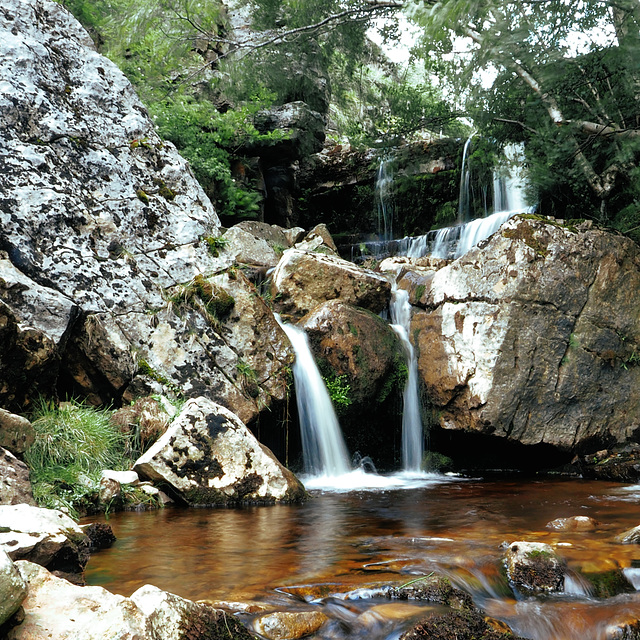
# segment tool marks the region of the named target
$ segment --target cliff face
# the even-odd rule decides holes
[[[61,5],[47,0],[6,0],[0,10],[0,364],[0,404],[20,410],[39,391],[50,393],[56,387],[101,403],[168,385],[180,388],[187,395],[209,395],[251,421],[270,401],[271,393],[281,396],[277,373],[290,356],[286,339],[273,319],[243,332],[239,315],[264,315],[263,302],[250,298],[253,287],[246,279],[218,277],[219,284],[196,281],[222,272],[233,263],[233,256],[220,254],[214,240],[221,234],[218,216],[187,165],[172,145],[161,140],[127,78],[107,59],[95,52],[88,34]],[[265,371],[258,370],[256,388],[249,390],[237,370],[239,361],[257,370],[267,351],[272,356]],[[186,328],[186,316],[191,314],[194,331]],[[214,328],[211,309],[220,311]],[[232,295],[219,293],[225,287],[235,289]],[[212,304],[217,297],[226,299],[227,304]]]

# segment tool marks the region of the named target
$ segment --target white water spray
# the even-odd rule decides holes
[[[416,472],[421,472],[424,445],[423,447],[423,427],[421,417],[418,387],[418,377],[417,360],[413,346],[409,339],[411,308],[407,290],[397,289],[394,284],[394,289],[390,307],[392,323],[391,327],[400,338],[407,353],[408,369],[408,375],[403,394],[402,444],[403,462],[403,471]]]
[[[308,344],[308,340],[304,331],[291,325],[280,323],[292,344],[296,357],[293,370],[301,432],[304,463],[306,472],[313,475],[335,477],[352,472],[347,450],[332,403],[323,380],[319,372]]]

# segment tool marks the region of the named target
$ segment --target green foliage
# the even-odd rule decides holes
[[[52,508],[66,508],[74,515],[87,510],[96,500],[101,470],[106,469],[129,469],[132,461],[126,457],[127,439],[110,421],[110,411],[86,407],[75,401],[64,403],[57,407],[52,402],[41,398],[36,404],[31,418],[36,435],[35,442],[25,454],[25,460],[30,469],[34,496],[39,505]]]
[[[227,242],[226,238],[222,237],[217,237],[207,236],[205,240],[208,246],[210,252],[212,256],[217,257],[219,256],[219,252],[226,246]]]
[[[424,454],[423,459],[422,466],[426,471],[443,473],[454,470],[454,463],[452,459],[443,454],[436,452],[428,451]]]
[[[261,135],[252,123],[253,114],[269,103],[269,98],[263,95],[247,105],[221,113],[210,102],[200,101],[184,96],[170,98],[148,105],[162,137],[174,143],[183,156],[190,162],[196,177],[216,206],[219,214],[225,216],[255,217],[259,210],[262,197],[260,192],[244,185],[232,175],[231,162],[237,150],[255,143],[269,143],[283,138],[279,131]]]
[[[350,396],[351,388],[347,381],[347,376],[334,374],[326,377],[323,376],[330,398],[338,415],[352,404],[352,400]]]
[[[202,313],[212,327],[219,328],[224,317],[229,314],[235,303],[235,299],[221,287],[210,281],[199,273],[189,282],[178,287],[176,291],[169,299],[176,313],[180,315],[184,303]]]

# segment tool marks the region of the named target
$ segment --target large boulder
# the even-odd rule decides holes
[[[0,287],[0,402],[7,408],[26,406],[37,393],[53,393],[56,387],[100,404],[163,391],[191,396],[205,394],[238,411],[243,419],[252,420],[271,403],[271,388],[286,386],[286,339],[271,316],[270,334],[278,343],[262,350],[275,356],[267,371],[261,371],[251,353],[251,342],[265,346],[265,334],[255,340],[235,326],[256,290],[243,277],[227,278],[233,291],[219,296],[207,282],[193,296],[193,285],[232,266],[235,256],[216,250],[221,227],[214,209],[188,167],[172,145],[159,139],[149,115],[118,67],[95,51],[89,36],[61,4],[47,0],[7,0],[0,15]],[[233,370],[241,359],[257,372],[258,392]],[[260,309],[263,330],[271,312],[256,299],[251,321]],[[213,298],[236,299],[236,313],[229,313],[229,304],[211,304]],[[242,344],[231,342],[242,332]]]
[[[286,317],[299,319],[320,303],[339,298],[342,302],[367,309],[375,313],[382,311],[389,303],[391,292],[390,282],[383,276],[370,270],[360,268],[343,259],[321,253],[292,249],[285,251],[272,276],[271,290],[275,308]]]
[[[413,290],[412,300],[423,308],[412,316],[411,335],[417,338],[420,373],[444,429],[468,431],[495,436],[529,445],[546,443],[566,452],[601,449],[603,444],[621,442],[638,436],[640,405],[640,278],[640,249],[630,239],[583,224],[577,228],[533,216],[518,216],[505,223],[499,232],[435,274],[427,274]]]
[[[18,459],[9,451],[0,447],[0,505],[9,505],[26,504],[35,506],[30,480],[29,470],[26,464]]]
[[[278,462],[270,451],[261,445],[237,416],[221,406],[205,398],[188,400],[180,415],[176,418],[167,431],[133,466],[139,475],[161,485],[182,501],[190,505],[222,505],[246,503],[267,503],[297,501],[305,497],[305,490],[295,476]]]
[[[52,638],[60,640],[102,640],[106,638],[118,638],[122,640],[173,640],[177,638],[202,638],[225,637],[231,640],[248,640],[253,636],[232,617],[205,604],[196,603],[162,591],[149,585],[140,588],[129,598],[111,593],[99,586],[79,587],[54,576],[38,565],[25,561],[17,561],[16,566],[28,587],[28,594],[23,603],[25,620],[7,631],[6,640],[46,640]]]
[[[317,364],[329,387],[341,391],[340,403],[334,402],[349,449],[371,457],[377,466],[393,467],[398,461],[394,459],[394,445],[400,441],[400,429],[401,397],[407,375],[407,357],[399,338],[386,321],[370,311],[346,304],[339,300],[331,300],[317,306],[298,323],[307,333],[310,346]]]
[[[13,560],[28,560],[46,567],[50,570],[73,576],[81,574],[89,558],[89,539],[76,523],[61,511],[36,507],[24,504],[18,505],[0,505],[0,544]]]
[[[27,594],[27,585],[15,566],[12,560],[4,550],[0,548],[0,627],[16,612],[21,605]]]
[[[543,593],[562,592],[564,588],[564,582],[565,566],[550,545],[542,543],[519,541],[510,544],[506,552],[505,563],[508,578],[515,588],[525,593]]]

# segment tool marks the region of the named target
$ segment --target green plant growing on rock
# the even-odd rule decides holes
[[[353,403],[350,394],[351,388],[347,381],[347,376],[334,374],[326,377],[323,376],[330,398],[334,407],[339,414],[349,407]]]
[[[186,304],[201,312],[211,326],[217,329],[221,327],[221,320],[229,314],[235,303],[235,299],[221,287],[206,279],[203,275],[199,274],[188,283],[179,287],[176,293],[169,298],[175,312],[180,316],[182,305]]]
[[[214,257],[218,257],[221,250],[223,250],[226,246],[227,242],[226,238],[222,237],[215,237],[209,236],[204,238],[207,244],[209,249],[209,253]]]

